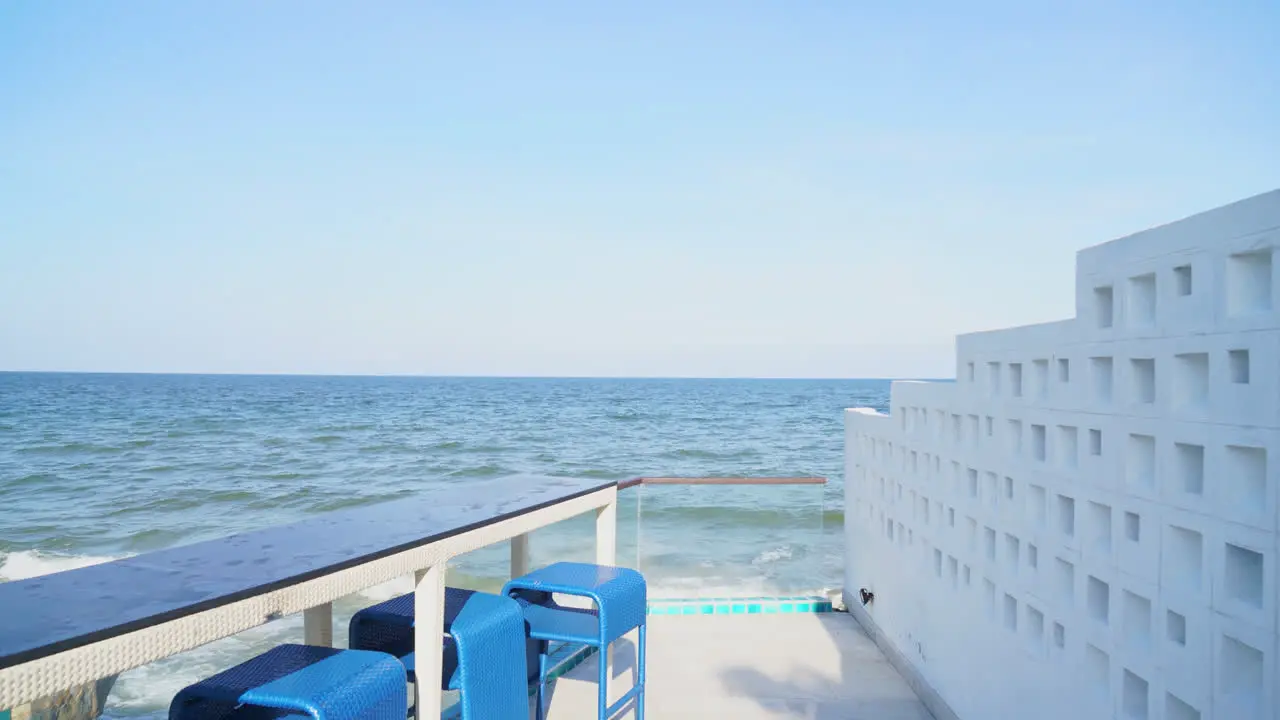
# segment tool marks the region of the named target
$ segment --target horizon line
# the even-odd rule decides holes
[[[282,372],[242,372],[142,371],[48,370],[12,369],[0,369],[0,375],[11,374],[152,376],[217,377],[294,377],[341,378],[474,379],[513,380],[788,380],[797,381],[812,380],[835,381],[858,380],[891,381],[952,381],[956,378],[900,376],[890,377],[809,377],[787,376],[691,376],[669,375],[638,376],[628,375],[511,375],[457,374],[367,373]]]

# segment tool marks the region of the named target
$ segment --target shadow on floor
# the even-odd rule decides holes
[[[862,628],[850,615],[840,613],[812,616],[801,631],[788,638],[773,638],[761,644],[760,653],[774,652],[780,662],[769,662],[754,658],[731,664],[718,673],[723,691],[728,696],[752,702],[766,717],[811,720],[934,720],[932,716]],[[776,649],[769,646],[780,642],[784,644]]]

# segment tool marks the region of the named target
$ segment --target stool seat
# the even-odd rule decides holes
[[[169,720],[253,720],[299,715],[321,720],[403,720],[407,701],[405,669],[395,658],[383,653],[288,644],[276,647],[254,658],[185,688],[176,695],[170,706]]]
[[[632,569],[573,562],[558,562],[509,581],[504,587],[503,593],[539,605],[551,603],[550,592],[589,598],[594,602],[598,625],[598,630],[589,644],[598,646],[609,643],[645,622],[647,606],[647,590],[644,578],[640,573]],[[550,624],[564,623],[566,627],[578,627],[571,619],[562,617],[555,621],[547,620]],[[556,606],[560,610],[571,612],[575,610]]]

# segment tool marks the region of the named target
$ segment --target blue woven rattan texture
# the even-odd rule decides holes
[[[414,594],[410,593],[383,602],[357,612],[352,618],[349,627],[349,647],[356,649],[375,650],[402,657],[414,651],[413,629],[414,615]],[[452,625],[461,610],[476,591],[454,588],[445,588],[445,633],[452,632]],[[456,683],[453,677],[456,673],[458,664],[457,650],[453,638],[445,637],[442,685],[443,690]],[[528,682],[536,681],[538,673],[538,656],[545,643],[527,639],[525,652]]]
[[[461,690],[462,717],[468,720],[525,720],[528,716],[528,668],[525,656],[526,646],[525,622],[519,604],[508,597],[476,592],[469,598],[452,623],[451,629],[458,651],[458,669],[451,689]]]
[[[559,562],[540,569],[507,583],[502,592],[540,604],[546,604],[547,594],[552,593],[589,597],[596,603],[600,624],[600,644],[605,645],[646,622],[647,588],[644,578],[639,572],[630,569],[582,563]]]
[[[403,720],[406,699],[404,667],[394,658],[385,654],[296,645],[282,645],[214,676],[187,687],[176,695],[170,707],[170,720],[261,720],[291,716],[309,716],[319,720]]]

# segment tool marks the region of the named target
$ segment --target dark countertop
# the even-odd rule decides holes
[[[616,485],[614,481],[521,475],[486,481],[470,481],[464,486],[424,492],[419,496],[319,515],[291,524],[140,555],[103,564],[7,583],[0,583],[0,669],[275,590],[442,539]]]

